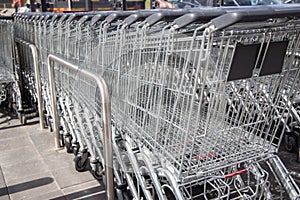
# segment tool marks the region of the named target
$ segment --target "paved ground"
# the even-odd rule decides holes
[[[67,154],[65,150],[55,151],[54,144],[53,133],[50,133],[47,129],[43,130],[40,129],[37,119],[31,120],[28,126],[21,126],[18,119],[14,116],[9,115],[0,108],[0,200],[18,200],[27,199],[38,200],[51,199],[55,200],[72,199],[79,199],[83,200],[96,199],[105,199],[104,188],[103,184],[95,180],[89,171],[79,173],[75,170],[73,161],[74,155]]]
[[[54,147],[54,136],[47,129],[43,130],[39,129],[38,119],[31,120],[27,126],[22,126],[16,116],[11,115],[0,108],[0,200],[39,200],[50,199],[54,200],[73,199],[89,200],[96,199],[105,199],[104,187],[103,184],[96,181],[88,171],[79,173],[74,169],[73,154],[67,154],[65,150],[56,151]],[[282,149],[279,154],[288,168],[292,173],[300,188],[300,163],[296,162],[297,157],[296,153],[288,153]]]

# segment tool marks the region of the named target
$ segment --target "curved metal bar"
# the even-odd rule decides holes
[[[106,190],[107,200],[114,200],[114,193],[113,170],[112,140],[111,121],[111,108],[109,92],[106,83],[103,78],[89,72],[58,57],[53,55],[48,55],[48,66],[50,85],[51,98],[53,114],[55,138],[56,147],[60,147],[59,135],[58,122],[58,118],[56,106],[56,96],[54,74],[54,62],[58,63],[62,66],[74,71],[89,78],[93,80],[97,83],[100,92],[99,97],[101,101],[103,119],[102,120],[103,125],[104,143],[104,147],[105,173],[106,181],[105,179],[106,186]]]
[[[38,64],[38,58],[37,47],[33,44],[27,42],[23,40],[17,38],[16,41],[18,43],[23,44],[29,47],[31,50],[33,58],[34,71],[35,77],[36,88],[37,94],[38,108],[39,116],[40,128],[43,129],[44,129],[44,124],[43,109],[42,96],[41,87],[41,83],[40,72]]]
[[[274,172],[278,177],[280,182],[286,190],[287,192],[288,190],[288,194],[291,200],[296,200],[300,199],[300,190],[298,186],[293,179],[290,174],[277,155],[273,155],[275,156],[270,157],[269,161],[269,165]]]
[[[166,178],[167,178],[168,181],[170,185],[173,190],[173,192],[177,200],[182,200],[186,199],[182,196],[182,193],[179,188],[178,184],[171,172],[168,170],[163,168],[159,168],[157,169],[158,173],[160,173]]]
[[[141,157],[141,158],[145,164],[150,176],[152,180],[158,196],[160,200],[165,200],[167,199],[166,195],[162,192],[162,188],[156,173],[154,168],[150,160],[145,153],[140,153]]]

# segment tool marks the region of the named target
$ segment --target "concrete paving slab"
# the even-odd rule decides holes
[[[29,145],[31,146],[27,146],[16,148],[15,149],[6,151],[0,152],[0,162],[3,166],[14,165],[21,163],[29,162],[30,161],[39,159],[40,156],[34,148],[33,145]]]
[[[43,156],[45,156],[51,154],[56,151],[55,146],[54,137],[54,133],[48,132],[48,130],[42,130],[44,131],[40,131],[34,134],[33,133],[29,135],[30,138],[37,151]]]
[[[65,194],[71,194],[77,192],[75,191],[79,191],[84,190],[90,188],[97,187],[99,186],[103,191],[105,188],[104,184],[99,182],[100,181],[95,180],[91,180],[93,181],[90,181],[83,183],[68,187],[62,189],[62,190],[64,193]]]
[[[59,169],[63,170],[66,168],[74,168],[74,162],[72,162],[74,157],[75,156],[71,154],[67,154],[65,151],[61,150],[60,151],[56,151],[54,154],[53,152],[50,154],[42,155],[44,159],[47,163],[48,168],[51,169],[59,170]]]
[[[52,170],[53,175],[59,186],[62,189],[72,186],[88,182],[94,180],[94,179],[90,172],[89,171],[83,172],[78,173],[74,168],[74,167],[66,167],[64,168]]]
[[[59,187],[51,172],[50,171],[42,173],[31,175],[32,176],[27,176],[23,178],[19,178],[8,180],[8,184],[7,184],[11,199],[37,199],[41,200],[44,199],[48,199],[56,197],[63,195],[63,193]]]
[[[19,127],[22,127],[20,126],[18,126],[18,128],[13,129],[9,128],[3,128],[0,124],[0,138],[2,139],[13,138],[22,136],[26,135],[25,131],[19,131]],[[25,130],[24,127],[23,130]]]
[[[33,175],[31,180],[27,180],[25,181],[21,179],[15,184],[11,185],[8,185],[8,189],[10,196],[11,199],[17,199],[15,200],[22,199],[30,199],[34,198],[37,199],[44,195],[52,196],[58,196],[62,194],[61,190],[59,188],[55,182],[55,180],[50,176],[43,176],[39,178],[37,177],[33,177]]]
[[[79,199],[81,200],[86,199],[93,200],[105,199],[105,195],[104,188],[103,186],[92,186],[94,187],[84,188],[78,189],[70,193],[66,193],[65,196],[67,200]]]
[[[28,147],[32,148],[32,143],[25,137],[29,137],[27,136],[23,136],[8,138],[4,138],[6,139],[1,138],[1,134],[0,136],[0,153],[5,153],[6,151],[18,149],[22,148],[23,149],[24,147]]]
[[[40,193],[36,196],[30,196],[30,198],[29,196],[30,200],[45,200],[54,199],[62,197],[65,199],[64,194],[63,195],[62,191],[58,190],[56,191],[47,192],[43,193]]]
[[[3,173],[7,181],[19,178],[26,178],[26,177],[38,174],[44,173],[49,171],[49,170],[46,166],[41,159],[32,159],[30,160],[21,162],[17,162],[14,164],[7,164],[2,167],[3,171]]]
[[[0,200],[9,200],[9,195],[8,190],[6,186],[5,180],[3,175],[1,165],[0,168]]]
[[[104,199],[104,187],[95,180],[89,171],[81,173],[77,172],[74,167],[73,154],[68,154],[63,150],[56,151],[54,147],[54,135],[47,129],[41,130],[36,119],[30,120],[28,125],[24,126],[20,125],[19,120],[13,118],[8,118],[2,113],[0,107],[0,162],[2,167],[3,175],[5,180],[6,186],[1,187],[0,181],[0,188],[5,189],[0,191],[4,194],[0,196],[0,200],[17,200],[24,199],[28,200],[61,199],[65,200],[70,199]],[[5,191],[10,194],[5,196],[4,193]]]

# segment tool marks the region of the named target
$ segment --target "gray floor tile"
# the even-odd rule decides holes
[[[105,188],[104,184],[97,181],[98,180],[93,180],[91,181],[90,181],[76,185],[64,188],[61,190],[65,193],[63,194],[69,194],[73,193],[77,191],[79,191],[90,188],[99,187],[103,190],[105,190]]]
[[[68,167],[59,169],[56,170],[52,170],[53,175],[57,182],[60,188],[63,189],[72,186],[87,182],[94,180],[93,176],[91,175],[89,171],[79,173],[73,168]]]
[[[102,186],[93,186],[95,187],[85,188],[80,190],[80,189],[77,190],[72,192],[72,193],[65,194],[66,199],[68,200],[79,199],[83,200],[83,199],[87,200],[100,199],[105,199],[105,191],[104,191]]]
[[[1,165],[0,168],[0,200],[9,200],[9,195],[8,190],[6,186],[6,183],[3,175]]]
[[[40,195],[35,196],[31,196],[30,199],[31,200],[46,200],[60,198],[62,197],[65,198],[63,193],[61,192],[63,191],[58,190],[56,191],[49,192],[43,193],[38,194]]]
[[[0,151],[0,162],[4,168],[4,166],[12,165],[21,164],[28,161],[35,160],[40,158],[40,156],[36,150],[34,149],[33,145],[29,145],[27,146],[21,146],[18,148],[13,149],[5,151]]]
[[[99,184],[88,171],[80,173],[75,170],[73,160],[75,155],[66,153],[65,150],[56,151],[54,143],[54,134],[47,129],[41,130],[36,120],[30,120],[28,126],[21,126],[18,119],[8,119],[0,114],[0,162],[7,187],[3,186],[4,182],[0,177],[0,200],[8,200],[8,196],[12,200],[34,200],[53,199],[57,200],[78,199],[104,199],[104,189],[103,185]],[[1,194],[1,188],[5,189]],[[8,192],[10,196],[4,195]]]
[[[61,195],[61,191],[58,186],[55,180],[49,171],[45,173],[36,174],[22,178],[18,178],[8,181],[7,184],[8,190],[10,194],[11,199],[29,199],[34,198],[40,196],[44,194],[53,193],[57,193],[56,197],[57,196]]]
[[[14,164],[6,165],[2,167],[3,171],[3,173],[7,182],[7,183],[11,180],[17,179],[20,178],[25,178],[32,175],[44,173],[50,171],[44,163],[43,160],[39,159],[33,159],[31,160],[30,160],[22,162],[23,163],[18,162]]]
[[[32,148],[32,143],[28,140],[28,136],[22,136],[9,138],[5,138],[5,139],[1,137],[1,133],[0,135],[0,153],[4,153],[6,151],[10,150],[14,150],[26,147],[28,147]]]

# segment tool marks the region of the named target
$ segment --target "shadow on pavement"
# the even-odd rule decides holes
[[[30,181],[14,185],[6,187],[0,188],[0,197],[6,195],[15,193],[39,187],[50,184],[51,183],[55,180],[54,179],[50,177],[47,177],[43,178],[37,179]]]
[[[83,200],[90,200],[105,199],[106,197],[105,192],[105,188],[102,184],[102,186],[99,186],[90,188],[72,193],[59,197],[50,199],[53,200],[68,200],[81,198],[79,199]]]

